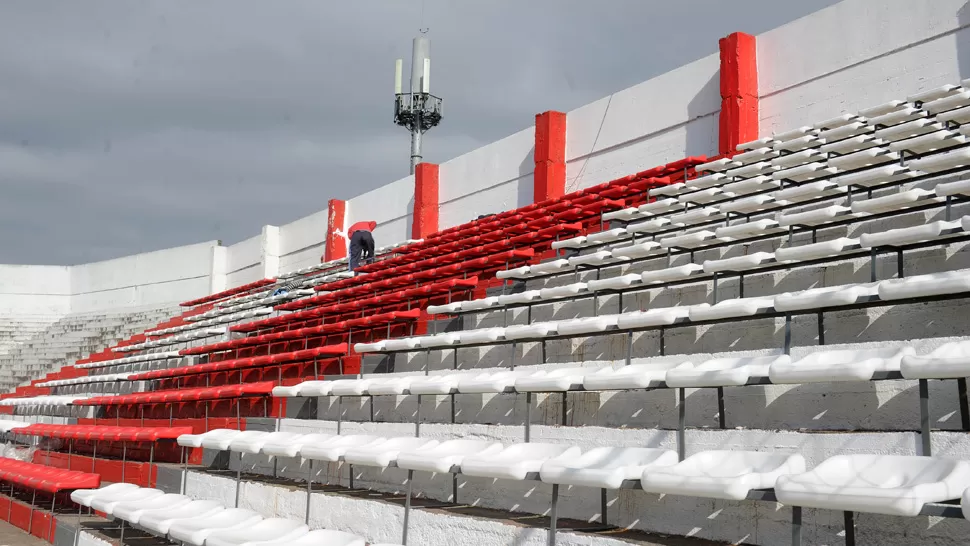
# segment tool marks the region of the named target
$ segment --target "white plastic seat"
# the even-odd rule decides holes
[[[769,369],[772,364],[790,362],[790,358],[787,354],[773,356],[732,357],[716,358],[695,364],[691,362],[685,363],[668,371],[666,377],[668,387],[700,387],[742,386],[752,380],[756,380],[768,377]]]
[[[639,206],[638,209],[641,213],[654,215],[664,213],[674,209],[681,208],[682,204],[675,198],[668,198],[664,199],[659,199],[649,203]]]
[[[616,228],[594,233],[587,236],[586,245],[594,245],[606,243],[621,239],[628,235],[626,228]]]
[[[775,257],[778,262],[789,262],[806,261],[838,255],[843,252],[849,252],[861,248],[860,240],[845,237],[827,241],[806,245],[778,248],[775,252]]]
[[[899,372],[902,359],[906,356],[915,354],[915,350],[911,347],[897,348],[853,349],[816,352],[796,361],[780,362],[770,365],[769,376],[772,382],[778,384],[793,384],[823,382],[858,381],[870,381],[877,372]]]
[[[815,226],[828,223],[840,218],[852,217],[852,208],[836,205],[832,205],[825,207],[807,211],[788,213],[782,213],[778,215],[777,220],[781,227],[798,226]]]
[[[299,537],[286,539],[263,542],[259,542],[256,546],[366,546],[366,540],[363,538],[352,533],[333,530],[313,530]]]
[[[498,301],[500,305],[512,305],[533,302],[541,297],[541,290],[528,290],[518,293],[498,296]]]
[[[820,151],[813,149],[808,149],[801,151],[785,155],[781,155],[777,156],[770,161],[772,165],[781,169],[788,169],[797,166],[816,162],[823,156]]]
[[[641,275],[632,273],[600,280],[592,280],[587,283],[589,291],[594,292],[609,290],[623,289],[638,284],[642,284]]]
[[[657,254],[657,251],[661,248],[658,242],[649,241],[629,246],[616,248],[612,251],[612,255],[615,259],[622,260],[630,260],[642,258]]]
[[[696,171],[701,172],[707,171],[718,172],[725,170],[737,165],[737,162],[731,158],[721,158],[716,160],[698,165],[695,168]]]
[[[945,84],[945,85],[914,94],[907,97],[907,101],[915,103],[920,102],[927,106],[925,103],[929,103],[945,97],[949,97],[960,94],[963,90],[962,86],[951,84]]]
[[[816,162],[777,171],[771,174],[773,179],[780,180],[808,181],[838,173],[838,169],[829,166],[824,162]]]
[[[399,351],[412,350],[418,347],[421,338],[417,337],[409,337],[407,338],[389,339],[385,341],[385,351]]]
[[[903,376],[908,379],[946,379],[966,377],[970,376],[970,341],[947,342],[927,355],[907,355],[903,357],[900,368]]]
[[[718,172],[702,176],[686,181],[687,187],[691,189],[703,189],[721,185],[728,178],[725,174]],[[726,164],[731,168],[741,166],[741,163],[729,160]],[[700,172],[700,169],[694,169]]]
[[[719,188],[708,188],[698,190],[678,197],[679,202],[693,204],[705,204],[734,197],[734,195],[726,192]]]
[[[666,249],[681,248],[692,248],[704,245],[716,238],[715,233],[707,230],[703,230],[678,236],[667,237],[659,241],[661,246]]]
[[[868,121],[872,125],[894,126],[918,119],[924,118],[929,114],[926,111],[908,104],[901,107],[877,116],[871,116]]]
[[[886,144],[882,139],[877,139],[871,134],[858,134],[858,135],[832,142],[825,143],[819,148],[823,153],[834,154],[846,154],[875,146],[880,146]]]
[[[188,504],[193,500],[185,495],[175,494],[163,494],[163,495],[135,501],[127,502],[123,502],[114,507],[112,514],[115,517],[126,521],[132,524],[138,524],[141,516],[147,511],[158,510],[172,510]]]
[[[853,202],[851,208],[852,212],[859,213],[875,214],[900,210],[904,210],[913,206],[927,203],[933,201],[938,201],[934,192],[918,188],[908,190],[881,197]]]
[[[742,165],[769,160],[779,155],[779,153],[770,147],[765,146],[763,147],[755,148],[736,155],[732,158],[734,161]]]
[[[751,297],[745,298],[726,299],[713,305],[705,303],[692,306],[689,313],[690,319],[694,321],[717,320],[732,318],[751,316],[764,312],[773,308],[774,301],[773,297]]]
[[[746,238],[760,235],[778,230],[778,221],[771,219],[761,219],[717,228],[715,231],[717,238],[723,240],[730,240]]]
[[[772,145],[775,140],[773,137],[762,137],[762,138],[740,144],[736,146],[736,150],[741,151],[752,150]]]
[[[284,386],[274,387],[272,391],[272,396],[279,398],[299,397],[301,388],[303,383],[291,386]],[[383,341],[375,343],[369,343],[355,344],[355,351],[359,353],[380,351],[383,347]]]
[[[274,438],[280,438],[279,434],[289,435],[293,433],[263,432],[259,434],[248,434],[255,431],[247,431],[237,436],[230,442],[228,449],[234,452],[249,454],[255,454],[259,453],[267,441]],[[281,436],[285,438],[288,436]]]
[[[927,172],[937,172],[970,165],[970,149],[966,148],[960,148],[960,149],[933,155],[924,158],[911,160],[909,163],[911,169]]]
[[[820,131],[819,138],[825,142],[834,142],[862,134],[874,132],[875,127],[863,121],[856,121],[837,127]],[[825,152],[823,145],[823,152]]]
[[[555,250],[573,248],[580,248],[586,244],[587,236],[578,236],[572,238],[556,241],[551,244],[551,248]]]
[[[467,344],[488,343],[496,341],[500,339],[504,336],[505,331],[505,327],[495,327],[480,329],[463,331],[459,332],[459,342],[462,344]]]
[[[212,517],[226,509],[217,501],[207,500],[194,500],[175,508],[146,511],[139,517],[138,526],[154,534],[161,536],[167,535],[172,524],[176,521],[186,519]]]
[[[922,154],[954,147],[963,144],[967,143],[967,137],[957,132],[946,130],[938,131],[890,143],[890,149],[894,151],[901,151],[905,150],[917,154]]]
[[[451,314],[456,313],[462,310],[465,302],[460,301],[442,305],[431,305],[426,308],[427,313],[432,315]],[[368,344],[355,344],[355,351],[358,346]],[[373,345],[381,344],[383,346],[383,342],[378,342]],[[498,277],[502,279],[506,277]]]
[[[240,527],[235,529],[218,530],[209,534],[205,540],[205,546],[264,546],[270,543],[278,543],[282,540],[285,545],[309,532],[309,527],[301,522],[282,518],[272,518],[260,521],[251,526]]]
[[[610,212],[602,215],[602,219],[605,221],[617,220],[622,221],[629,221],[641,217],[642,215],[636,206]]]
[[[862,248],[870,248],[884,246],[899,246],[927,241],[940,237],[949,232],[962,230],[961,222],[957,221],[950,222],[942,221],[935,221],[927,224],[875,233],[868,233],[861,235],[860,240]]]
[[[202,546],[210,535],[217,531],[224,530],[232,530],[240,528],[250,528],[264,519],[261,515],[249,510],[234,508],[230,508],[213,515],[177,520],[170,524],[168,534],[170,539],[183,542],[197,546]]]
[[[940,130],[944,128],[942,123],[936,122],[930,119],[917,119],[902,124],[875,131],[874,135],[878,138],[890,141],[896,141],[906,139]]]
[[[391,438],[365,445],[347,449],[343,456],[343,460],[347,463],[366,466],[386,467],[396,460],[399,453],[417,450],[438,445],[438,441],[425,438],[400,437],[398,438]]]
[[[528,265],[505,270],[496,271],[496,278],[501,279],[513,279],[526,278],[530,276],[531,266]],[[456,302],[459,307],[461,302]],[[457,304],[449,304],[453,306]],[[440,311],[436,311],[437,314]]]
[[[595,252],[579,256],[568,258],[569,265],[573,267],[584,265],[598,266],[610,263],[615,261],[610,250],[601,250]]]
[[[734,200],[720,205],[721,210],[726,213],[750,214],[771,208],[771,207],[784,204],[784,202],[779,203],[775,200],[774,196],[766,194],[761,194]]]
[[[670,184],[648,190],[648,196],[652,197],[677,195],[686,189],[686,183],[681,182],[673,184]]]
[[[385,441],[384,437],[368,435],[350,435],[348,436],[334,436],[318,442],[306,443],[300,448],[300,456],[305,459],[333,462],[339,461],[346,451],[353,448],[379,443]]]
[[[621,314],[618,318],[618,327],[622,329],[627,329],[644,328],[670,325],[688,318],[691,306],[683,306],[681,307],[659,308]]]
[[[559,272],[569,267],[569,261],[566,259],[556,259],[536,264],[531,266],[529,273],[532,275],[544,275]]]
[[[409,390],[412,395],[444,395],[456,392],[459,380],[458,374],[442,374],[422,377],[417,377],[412,380]]]
[[[662,217],[658,218],[654,218],[626,226],[629,234],[634,235],[644,233],[656,233],[668,228],[671,224],[670,218]]]
[[[575,296],[588,291],[587,283],[583,282],[579,282],[566,285],[549,288],[544,288],[540,290],[540,299],[547,300]]]
[[[927,456],[905,456],[852,454],[835,456],[827,459],[809,472],[779,478],[774,489],[779,502],[788,505],[831,510],[853,511],[913,517],[919,514],[925,504],[958,499],[970,485],[970,463]]]
[[[762,176],[741,180],[727,184],[723,186],[724,191],[730,192],[739,195],[774,189],[780,187],[780,182],[768,176]],[[720,209],[724,211],[723,204]]]
[[[112,515],[114,508],[121,504],[152,499],[164,495],[164,492],[158,489],[146,488],[140,488],[132,490],[120,490],[96,495],[89,499],[88,506],[95,510],[102,512],[108,515]]]
[[[724,173],[730,178],[748,178],[761,175],[769,174],[777,168],[768,161],[764,161],[762,162],[754,163],[732,169]]]
[[[486,455],[476,454],[465,457],[461,463],[461,473],[465,475],[497,479],[524,480],[532,474],[537,474],[545,462],[550,461],[561,463],[573,460],[580,455],[581,451],[580,447],[560,444],[532,443],[510,445],[499,452]]]
[[[568,335],[589,334],[603,332],[617,325],[618,315],[602,315],[600,316],[588,317],[559,321],[556,332],[560,335]]]
[[[312,381],[307,381],[300,384],[299,396],[304,397],[315,397],[328,396],[331,392],[334,381],[321,381],[316,380]]]
[[[449,473],[454,466],[461,465],[463,460],[467,457],[474,456],[489,457],[502,451],[505,447],[501,443],[482,440],[457,439],[448,441],[414,450],[399,453],[396,460],[399,468],[421,471],[441,473]]]
[[[794,152],[819,145],[824,143],[815,135],[808,134],[803,136],[784,141],[777,141],[771,146],[776,150]]]
[[[463,311],[472,311],[483,310],[498,306],[499,304],[497,296],[491,296],[489,297],[462,302],[461,309]]]
[[[304,434],[284,432],[273,433],[273,436],[262,445],[261,453],[273,457],[295,457],[299,455],[301,450],[304,445],[311,443],[323,442],[333,437],[332,435],[316,433],[312,434]]]
[[[531,372],[527,370],[519,370],[515,371],[503,370],[490,372],[465,374],[459,379],[458,386],[459,393],[501,393],[509,391],[513,388],[517,379]]]
[[[696,454],[673,466],[649,469],[644,472],[641,478],[641,486],[646,492],[732,500],[744,500],[752,490],[772,489],[779,477],[802,473],[806,467],[804,458],[798,454],[745,451],[704,451]]]
[[[517,392],[563,392],[580,388],[583,384],[583,380],[586,375],[595,372],[597,368],[569,367],[535,371],[516,379],[514,387]]]
[[[874,147],[832,158],[828,160],[829,165],[842,170],[852,170],[882,164],[899,160],[899,154],[892,152],[887,148],[883,147]]]
[[[619,489],[625,480],[639,480],[645,471],[655,468],[671,466],[679,461],[676,452],[669,450],[646,448],[612,447],[599,447],[590,450],[575,458],[568,460],[550,460],[543,464],[540,470],[540,480],[547,483],[581,486],[609,489]]]
[[[775,310],[784,312],[800,310],[840,306],[853,304],[864,298],[868,298],[877,295],[879,283],[868,283],[864,284],[815,288],[802,291],[779,294],[774,299]]]
[[[831,181],[814,181],[776,191],[773,195],[777,201],[783,201],[795,203],[844,192],[844,191]]]
[[[505,339],[509,340],[513,340],[545,337],[551,335],[555,335],[558,324],[553,322],[542,322],[523,325],[510,326],[505,329]]]
[[[843,175],[832,178],[832,182],[842,187],[851,186],[871,187],[924,174],[920,171],[912,169],[912,161],[909,166],[901,166],[897,164],[886,165],[850,174]]]
[[[703,270],[707,273],[745,271],[766,263],[774,262],[774,254],[766,252],[756,252],[751,254],[729,258],[714,260],[708,260],[703,263]]]
[[[970,180],[961,180],[953,182],[938,184],[934,189],[937,196],[944,197],[958,195],[970,195]],[[966,226],[964,226],[964,230],[967,231]]]
[[[453,346],[459,342],[459,332],[446,332],[433,335],[420,337],[419,340],[419,348],[436,348]],[[340,380],[334,383],[334,394],[337,394],[337,390],[342,388]]]
[[[132,491],[140,487],[136,485],[127,483],[116,483],[104,486],[98,489],[83,489],[72,491],[70,497],[73,502],[88,508],[92,499],[97,496],[102,495],[114,495],[126,491]]]
[[[955,109],[937,114],[936,119],[942,122],[953,122],[963,124],[970,122],[970,106],[966,106],[964,107]]]
[[[864,118],[874,118],[898,110],[907,106],[906,101],[896,99],[873,107],[871,107],[860,111],[859,115]]]
[[[953,271],[927,274],[899,279],[886,280],[879,283],[878,292],[881,299],[886,300],[893,300],[909,298],[962,293],[970,291],[970,273],[966,270]]]
[[[586,391],[593,391],[622,390],[656,388],[661,386],[665,380],[667,371],[686,362],[688,357],[676,357],[648,363],[623,366],[615,368],[608,366],[594,372],[587,374],[583,377],[583,386]]]

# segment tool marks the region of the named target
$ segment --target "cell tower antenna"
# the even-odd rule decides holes
[[[410,87],[406,93],[403,88],[403,59],[398,59],[395,64],[395,97],[394,120],[395,124],[405,127],[411,132],[411,150],[410,173],[414,174],[416,165],[422,161],[422,138],[423,134],[440,123],[442,116],[442,99],[431,94],[430,79],[431,60],[430,55],[430,40],[423,36],[413,38]],[[422,35],[427,34],[428,28],[419,29]]]

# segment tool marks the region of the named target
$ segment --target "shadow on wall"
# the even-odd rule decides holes
[[[966,28],[970,25],[970,0],[962,6],[958,12],[958,23],[961,30],[956,33],[954,37],[956,44],[959,71],[961,79],[970,78],[970,29]],[[949,82],[953,84],[959,82]]]
[[[415,197],[413,193],[407,205],[406,220],[403,227],[404,232],[401,235],[398,241],[404,241],[410,239],[412,234],[411,231],[415,218],[415,212],[414,208],[415,204]],[[381,246],[379,243],[377,246]]]
[[[519,177],[516,182],[518,185],[516,193],[516,205],[508,208],[517,208],[526,206],[533,203],[534,199],[535,151],[534,145],[523,159],[519,166]],[[497,213],[503,211],[493,211]]]
[[[718,154],[718,131],[719,125],[716,121],[713,125],[714,130],[710,130],[710,125],[705,123],[698,123],[694,121],[711,116],[717,116],[720,111],[720,71],[714,73],[711,77],[688,104],[687,110],[688,120],[685,129],[685,144],[684,157],[702,155],[713,156]],[[711,111],[710,95],[715,96],[718,107]],[[681,158],[669,158],[670,162]]]

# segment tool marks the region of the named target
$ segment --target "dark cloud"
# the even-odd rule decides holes
[[[718,38],[736,30],[759,33],[836,2],[832,0],[781,2],[774,0],[648,0],[492,0],[485,2],[434,0],[363,0],[352,2],[233,0],[84,1],[33,0],[0,4],[0,193],[0,263],[74,264],[211,239],[232,243],[258,233],[261,225],[286,223],[324,208],[328,198],[349,198],[407,175],[408,134],[391,124],[393,60],[410,56],[410,40],[420,27],[431,28],[434,92],[445,98],[445,121],[426,138],[426,159],[438,163],[529,126],[535,113],[549,109],[569,110],[716,51]]]

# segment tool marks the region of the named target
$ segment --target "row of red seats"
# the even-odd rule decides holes
[[[478,284],[478,276],[474,276],[467,278],[456,278],[419,286],[403,290],[395,289],[388,289],[383,292],[377,292],[371,297],[336,303],[336,299],[327,294],[304,299],[277,306],[276,310],[292,310],[320,306],[333,302],[333,304],[321,310],[321,314],[317,315],[358,311],[407,301],[412,299],[425,298],[446,293],[457,290],[466,290],[475,288]],[[462,271],[459,263],[449,270],[451,275],[456,275]],[[499,264],[480,264],[486,267],[490,265],[499,266]]]
[[[226,290],[218,293],[181,303],[180,306],[185,307],[193,307],[197,305],[218,301],[243,294],[276,282],[277,278],[270,278],[266,279],[262,279],[243,285]]]
[[[161,440],[174,440],[184,434],[192,434],[192,427],[126,427],[91,425],[33,424],[27,427],[19,428],[12,431],[17,435],[86,441],[127,442],[155,442]]]
[[[363,329],[387,325],[399,321],[409,321],[417,319],[420,315],[420,309],[408,309],[410,310],[393,311],[361,317],[350,318],[352,315],[337,315],[335,324],[344,323],[344,328]],[[311,320],[320,316],[311,314],[307,310],[242,324],[229,328],[234,332],[256,332],[289,324],[300,321]],[[298,313],[305,313],[307,315],[290,318]]]
[[[0,480],[9,483],[22,487],[52,493],[56,493],[67,490],[86,489],[92,489],[100,487],[101,479],[100,475],[83,472],[52,468],[44,465],[25,462],[13,459],[0,458]]]
[[[246,397],[251,396],[267,396],[271,394],[274,383],[270,381],[263,382],[213,387],[142,392],[124,395],[95,397],[76,401],[73,405],[96,406],[127,405],[158,404],[180,402],[193,402]]]
[[[343,356],[348,354],[350,346],[344,343],[303,350],[241,358],[223,360],[202,364],[142,372],[131,377],[130,380],[154,380],[189,375],[234,371],[242,369],[309,361],[325,357]]]
[[[324,324],[317,326],[301,328],[240,338],[229,341],[188,348],[180,351],[180,355],[197,355],[237,349],[244,347],[261,345],[303,338],[308,338],[374,328],[382,327],[401,320],[416,320],[420,315],[419,308],[407,311],[396,311]],[[248,323],[244,326],[251,327],[252,323]]]

